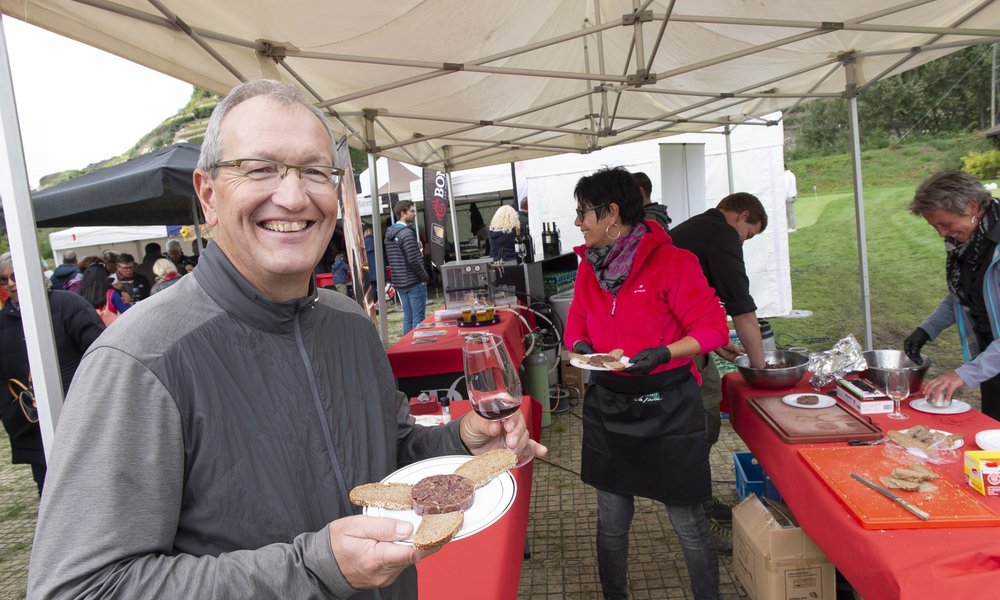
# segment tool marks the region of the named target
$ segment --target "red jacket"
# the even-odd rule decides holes
[[[597,352],[607,352],[620,347],[629,358],[645,348],[669,344],[689,335],[699,342],[703,354],[725,345],[729,340],[729,331],[724,310],[714,291],[708,284],[695,254],[674,246],[668,234],[650,221],[646,221],[649,231],[641,238],[631,271],[616,296],[600,287],[592,265],[584,257],[586,247],[581,245],[573,249],[581,258],[576,280],[573,299],[568,313],[564,342],[570,350],[578,340],[584,340]],[[700,380],[691,358],[679,358],[659,366],[653,373],[689,364],[700,384]]]

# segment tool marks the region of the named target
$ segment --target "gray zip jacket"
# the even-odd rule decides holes
[[[127,311],[89,348],[73,381],[57,431],[35,536],[28,583],[28,598],[375,598],[375,592],[357,593],[345,580],[332,554],[327,529],[328,522],[361,511],[349,504],[346,491],[358,484],[379,480],[402,464],[433,455],[466,453],[458,435],[458,422],[433,428],[414,425],[405,400],[398,392],[382,346],[371,323],[353,300],[330,290],[315,290],[307,297],[279,304],[268,300],[244,280],[214,243],[205,250],[194,274]],[[384,600],[416,598],[416,572],[412,567],[380,594]]]

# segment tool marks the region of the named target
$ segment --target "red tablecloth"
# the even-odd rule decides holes
[[[466,600],[473,597],[479,600],[516,600],[525,544],[532,483],[533,462],[512,471],[517,485],[517,496],[512,506],[500,520],[483,531],[469,537],[449,543],[441,550],[418,563],[418,591],[420,599],[439,600]],[[538,402],[526,397],[521,409],[533,439],[540,440],[541,428],[541,408]],[[459,418],[471,409],[468,401],[451,402],[452,418]]]
[[[521,321],[515,314],[508,312],[500,312],[500,322],[494,325],[481,327],[460,328],[456,325],[444,327],[416,328],[403,337],[386,351],[394,375],[398,378],[419,377],[447,373],[461,373],[463,369],[461,348],[464,342],[464,334],[475,332],[490,332],[502,336],[515,369],[520,367],[524,355],[523,334],[527,333]],[[444,334],[431,338],[415,338],[416,332],[437,332],[442,330]],[[434,323],[433,317],[429,317],[423,323]],[[434,342],[421,342],[425,339],[434,339]]]
[[[809,536],[826,554],[864,598],[883,600],[902,599],[909,600],[955,598],[1000,598],[1000,527],[887,530],[865,530],[796,452],[801,447],[845,446],[844,442],[821,444],[785,444],[745,401],[748,396],[782,395],[789,392],[811,391],[804,378],[793,390],[779,391],[750,388],[738,373],[730,373],[723,378],[723,395],[728,399],[733,427],[753,453]],[[904,401],[904,410],[911,418],[904,421],[893,421],[881,414],[869,415],[884,430],[905,428],[919,424],[965,435],[965,449],[978,449],[973,439],[979,430],[1000,428],[1000,423],[974,410],[958,415],[933,415],[911,410]],[[961,461],[952,464],[934,465],[935,470],[952,481],[965,485],[962,465]],[[1000,498],[976,496],[995,512],[1000,513]]]

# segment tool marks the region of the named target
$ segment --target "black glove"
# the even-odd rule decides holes
[[[644,375],[648,374],[659,365],[668,362],[671,358],[671,353],[668,347],[662,346],[644,349],[631,358],[631,364],[623,372],[631,374]]]
[[[593,354],[594,350],[588,343],[582,340],[580,340],[573,344],[573,352],[580,354]]]
[[[921,328],[917,327],[904,342],[903,346],[905,354],[918,365],[922,365],[921,351],[922,347],[930,340],[929,334]]]

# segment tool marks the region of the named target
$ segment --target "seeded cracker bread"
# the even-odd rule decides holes
[[[421,522],[415,533],[413,542],[415,549],[423,551],[436,551],[448,543],[461,528],[464,520],[464,512],[459,511],[449,513],[437,514],[425,514],[422,518]]]
[[[349,498],[351,503],[358,506],[366,506],[383,508],[391,510],[412,510],[413,502],[411,496],[412,488],[411,484],[397,483],[385,483],[377,482],[359,485],[350,491]]]
[[[454,474],[463,476],[471,480],[476,489],[484,485],[500,474],[513,468],[516,463],[516,455],[511,451],[505,448],[490,451],[475,457],[457,468]]]

